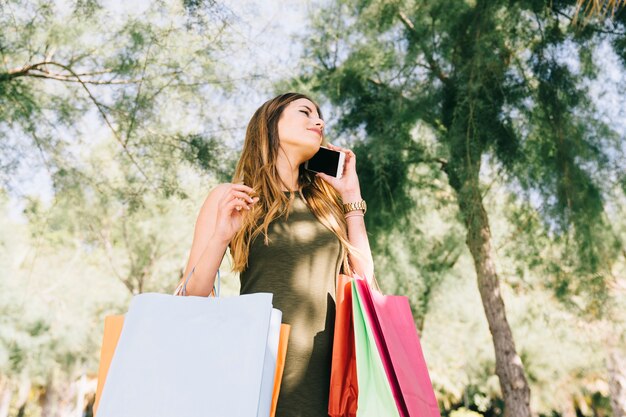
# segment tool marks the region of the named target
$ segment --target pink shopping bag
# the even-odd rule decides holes
[[[370,288],[366,280],[362,279],[356,279],[352,282],[356,287],[360,299],[364,306],[374,333],[376,342],[400,415],[404,417],[440,417],[440,413],[432,385],[407,297],[403,296],[384,296],[379,292]]]

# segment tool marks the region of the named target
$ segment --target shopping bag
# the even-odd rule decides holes
[[[142,294],[134,297],[125,318],[121,334],[110,365],[98,407],[98,417],[149,417],[226,416],[269,416],[274,380],[266,375],[270,369],[273,377],[277,363],[268,352],[277,352],[278,338],[281,312],[271,306],[272,295],[260,293],[228,298],[180,297],[161,294]]]
[[[340,273],[337,279],[337,286],[335,299],[336,303],[336,310],[332,357],[328,413],[330,417],[355,417],[357,410],[358,386],[356,371],[356,362],[354,338],[354,329],[352,317],[352,277]]]
[[[104,323],[103,342],[102,340],[97,386],[95,400],[93,408],[93,414],[95,415],[97,411],[102,391],[114,352],[116,347],[122,330],[124,319],[124,315],[113,315],[105,317]]]
[[[356,417],[400,417],[389,380],[386,373],[375,339],[374,332],[364,307],[359,297],[356,284],[362,279],[354,279],[352,283],[352,299],[357,375],[359,392]]]
[[[282,314],[279,310],[273,309],[271,314],[269,331],[267,337],[267,343],[265,351],[265,359],[263,365],[259,404],[257,416],[262,417],[270,416],[270,412],[272,405],[272,396],[274,388],[274,381],[277,362]]]
[[[278,352],[277,356],[273,390],[270,417],[274,417],[275,416],[278,398],[280,391],[280,387],[284,370],[286,355],[288,344],[288,340],[291,326],[286,324],[281,324]]]
[[[114,315],[105,317],[104,331],[101,352],[96,393],[93,409],[93,414],[96,415],[102,391],[113,355],[122,330],[124,319],[124,315]],[[278,350],[277,355],[271,406],[270,417],[275,417],[277,403],[284,370],[289,335],[291,326],[287,324],[281,324]]]
[[[369,323],[373,338],[375,342],[400,415],[404,417],[441,417],[432,385],[407,297],[401,296],[384,296],[379,292],[369,287],[367,281],[359,279],[354,281],[360,307]]]

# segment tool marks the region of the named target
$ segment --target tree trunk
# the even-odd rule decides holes
[[[626,361],[617,348],[610,349],[608,360],[609,386],[611,405],[613,412],[613,417],[626,417]]]
[[[576,409],[573,398],[570,397],[572,396],[568,396],[562,403],[559,408],[562,417],[577,417]]]
[[[50,376],[42,394],[39,400],[41,408],[41,417],[56,417],[58,408],[59,395],[57,387],[56,373],[53,371],[51,376]]]
[[[0,417],[8,417],[10,403],[12,396],[12,387],[9,379],[0,375]]]
[[[78,385],[78,381],[74,381],[64,378],[59,390],[58,403],[57,408],[56,417],[77,416],[81,414],[83,409],[77,410],[76,407],[76,397]]]
[[[18,411],[17,417],[20,417],[24,415],[26,406],[31,389],[31,381],[29,377],[23,374],[20,380],[16,396],[16,407]]]
[[[511,329],[507,320],[505,308],[500,289],[499,280],[494,263],[491,242],[491,237],[488,219],[480,193],[477,173],[475,172],[471,180],[464,181],[461,189],[457,191],[460,210],[467,229],[467,237],[466,242],[474,261],[477,278],[478,286],[493,342],[495,352],[496,370],[505,403],[505,417],[531,417],[530,402],[530,389],[525,374],[523,364],[520,357],[517,353]]]
[[[85,401],[88,390],[88,384],[87,377],[84,372],[76,382],[75,408],[75,415],[83,415],[86,407]]]

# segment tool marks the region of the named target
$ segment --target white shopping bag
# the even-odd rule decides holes
[[[280,335],[280,330],[282,318],[282,312],[273,308],[270,320],[270,326],[267,341],[267,347],[265,353],[265,357],[261,387],[261,393],[257,416],[260,417],[269,417],[270,413],[276,368]]]
[[[134,297],[124,320],[124,325],[107,375],[98,410],[98,417],[265,417],[269,416],[282,312],[272,308],[272,293],[259,293],[226,298],[180,297],[162,294],[142,294]]]

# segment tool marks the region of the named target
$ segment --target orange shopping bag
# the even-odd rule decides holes
[[[288,340],[290,332],[290,325],[285,324],[281,324],[280,331],[278,351],[277,358],[273,392],[270,413],[271,417],[275,416],[277,404],[285,363]]]
[[[101,348],[100,362],[98,376],[97,387],[95,401],[93,408],[94,414],[96,413],[104,384],[109,367],[114,354],[115,348],[119,339],[123,325],[124,315],[113,315],[105,317],[104,331],[103,340]]]
[[[352,317],[352,277],[340,274],[337,279],[336,302],[336,311],[330,385],[328,413],[330,417],[355,417],[357,409],[358,389],[356,370],[354,327]]]

